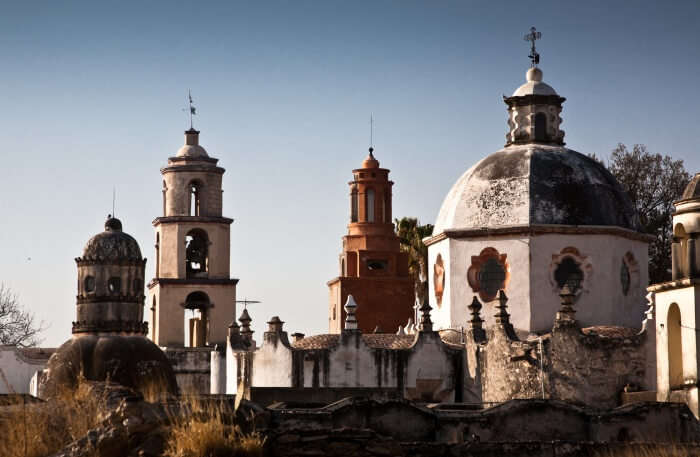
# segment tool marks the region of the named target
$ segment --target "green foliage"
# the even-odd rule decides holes
[[[638,213],[643,232],[656,236],[649,249],[649,283],[657,283],[671,280],[671,263],[672,223],[673,202],[680,198],[691,177],[684,167],[682,160],[675,160],[668,156],[649,152],[644,144],[635,144],[631,151],[621,142],[612,152],[607,167],[626,191]]]
[[[428,237],[432,234],[434,226],[431,224],[420,225],[417,218],[404,217],[400,219],[395,219],[395,227],[396,233],[400,240],[401,250],[408,254],[408,267],[409,273],[414,282],[414,287],[416,298],[419,303],[425,303],[428,299],[428,274],[427,270],[428,262],[428,251],[427,247],[423,242],[423,238]]]

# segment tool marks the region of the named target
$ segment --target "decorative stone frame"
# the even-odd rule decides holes
[[[628,291],[625,294],[624,287],[623,288],[623,295],[628,296],[631,291],[639,287],[640,274],[640,270],[639,265],[632,252],[629,251],[625,253],[622,259],[622,265],[626,266],[629,273],[630,278]]]
[[[493,294],[481,289],[479,275],[485,263],[493,258],[503,269],[505,274],[502,283],[499,285],[498,290],[505,290],[510,279],[510,266],[506,259],[508,254],[502,254],[492,247],[487,247],[482,250],[478,256],[471,256],[471,265],[467,272],[468,283],[474,293],[478,293],[481,300],[485,302],[491,301],[495,299],[497,295],[497,291]]]
[[[444,263],[441,254],[438,254],[434,265],[433,272],[433,280],[434,290],[437,306],[441,307],[442,303],[442,299],[444,291],[445,281],[445,272]]]
[[[553,292],[558,295],[560,289],[555,276],[557,269],[564,259],[569,258],[573,259],[581,270],[583,274],[583,279],[581,283],[581,287],[576,291],[576,295],[580,295],[583,293],[590,293],[591,281],[593,274],[593,266],[589,257],[581,254],[577,248],[569,246],[564,248],[557,254],[552,254],[552,261],[550,265],[550,272],[549,277]]]

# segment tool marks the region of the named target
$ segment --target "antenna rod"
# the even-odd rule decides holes
[[[370,121],[370,147],[373,147],[373,115],[371,112]]]
[[[116,191],[116,187],[117,186],[113,185],[113,189],[112,208],[112,217],[116,217],[115,212],[115,205]]]

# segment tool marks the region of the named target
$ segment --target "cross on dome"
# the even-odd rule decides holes
[[[541,38],[541,32],[536,31],[536,29],[534,26],[530,28],[530,33],[525,35],[524,38],[525,41],[531,41],[531,49],[529,57],[531,59],[532,65],[530,66],[534,67],[539,64],[539,53],[536,52],[535,41]]]

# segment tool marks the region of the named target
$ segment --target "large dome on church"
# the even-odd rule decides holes
[[[493,228],[532,225],[611,226],[639,231],[638,216],[630,200],[614,177],[602,164],[580,153],[561,146],[532,143],[521,145],[511,145],[484,158],[463,174],[451,189],[444,201],[435,224],[434,233],[438,234],[446,230]]]

